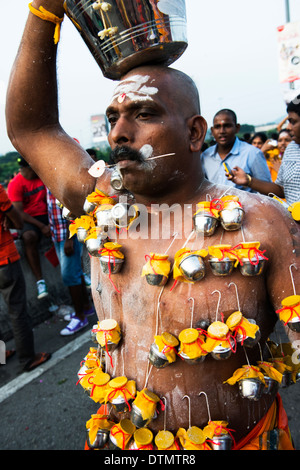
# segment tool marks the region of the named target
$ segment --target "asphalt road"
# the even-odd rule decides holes
[[[30,373],[18,374],[18,364],[16,356],[12,357],[5,365],[0,366],[0,450],[83,450],[85,440],[85,424],[92,414],[100,407],[92,401],[77,382],[77,374],[82,360],[92,345],[90,338],[90,331],[97,318],[92,316],[89,320],[89,327],[76,335],[68,338],[61,337],[58,332],[64,327],[65,323],[55,315],[51,319],[34,328],[36,351],[51,351],[53,355],[50,361],[40,368]],[[300,383],[285,389],[281,389],[281,394],[290,422],[291,431],[296,449],[300,449],[299,403],[300,395]],[[6,345],[7,349],[13,347],[13,339]]]

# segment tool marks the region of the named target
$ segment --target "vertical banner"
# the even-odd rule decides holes
[[[291,22],[277,28],[278,36],[279,67],[279,77],[280,83],[294,82],[300,78],[300,22]]]
[[[92,139],[92,143],[106,142],[107,140],[108,133],[107,128],[106,116],[104,114],[101,114],[97,115],[91,116]]]

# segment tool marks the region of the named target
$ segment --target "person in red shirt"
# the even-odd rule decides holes
[[[22,218],[18,211],[11,203],[4,188],[0,184],[0,291],[8,308],[8,312],[10,317],[20,366],[23,371],[29,371],[33,369],[50,358],[52,354],[46,353],[35,353],[33,333],[30,324],[30,319],[27,312],[26,287],[23,273],[20,261],[20,256],[10,232],[9,228],[13,227],[17,229],[21,229],[23,225]],[[6,358],[7,358],[12,351],[6,351]]]
[[[46,189],[43,183],[24,159],[20,156],[18,160],[20,168],[20,172],[11,180],[8,186],[8,195],[13,204],[21,213],[24,223],[21,233],[21,237],[24,243],[24,247],[27,260],[30,266],[37,283],[38,297],[40,299],[48,295],[47,287],[42,275],[41,265],[39,256],[38,245],[42,236],[51,237],[51,233],[48,219],[46,193]]]

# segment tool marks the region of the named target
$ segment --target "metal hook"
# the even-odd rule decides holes
[[[210,410],[209,406],[207,394],[203,391],[201,391],[198,396],[201,396],[203,394],[205,396],[207,408],[208,414],[208,419],[209,417],[208,422],[212,421],[211,420]]]
[[[216,320],[217,322],[219,307],[221,299],[221,292],[217,290],[216,290],[212,292],[212,296],[214,293],[218,293],[219,294],[219,298],[216,311]]]
[[[182,397],[182,400],[186,398],[188,399],[189,409],[189,429],[191,426],[191,410],[190,397],[187,395],[186,395]]]
[[[292,273],[292,267],[294,267],[297,271],[297,268],[295,264],[293,264],[289,266],[289,269],[292,283],[294,294],[295,296],[296,294],[296,292],[295,285]]]
[[[187,300],[189,301],[187,302],[192,301],[192,305],[191,316],[191,322],[190,327],[192,328],[193,323],[194,307],[195,303],[194,298],[191,297]]]
[[[258,345],[260,352],[261,362],[263,362],[263,358],[262,349],[260,344],[258,341]]]
[[[239,312],[240,310],[240,305],[239,300],[238,291],[237,287],[235,283],[231,282],[228,286],[229,288],[232,284],[233,285],[235,286],[236,294],[237,301],[238,307]]]
[[[167,405],[166,403],[167,401],[165,397],[162,397],[162,399],[164,402],[164,432],[166,429],[166,415]]]

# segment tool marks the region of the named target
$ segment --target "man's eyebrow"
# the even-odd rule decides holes
[[[154,109],[158,109],[160,106],[155,102],[152,100],[146,99],[144,100],[132,101],[126,105],[126,111],[133,111],[138,110],[144,107],[146,107]],[[106,111],[106,115],[112,114],[115,113],[119,113],[118,107],[113,105],[109,105]]]

